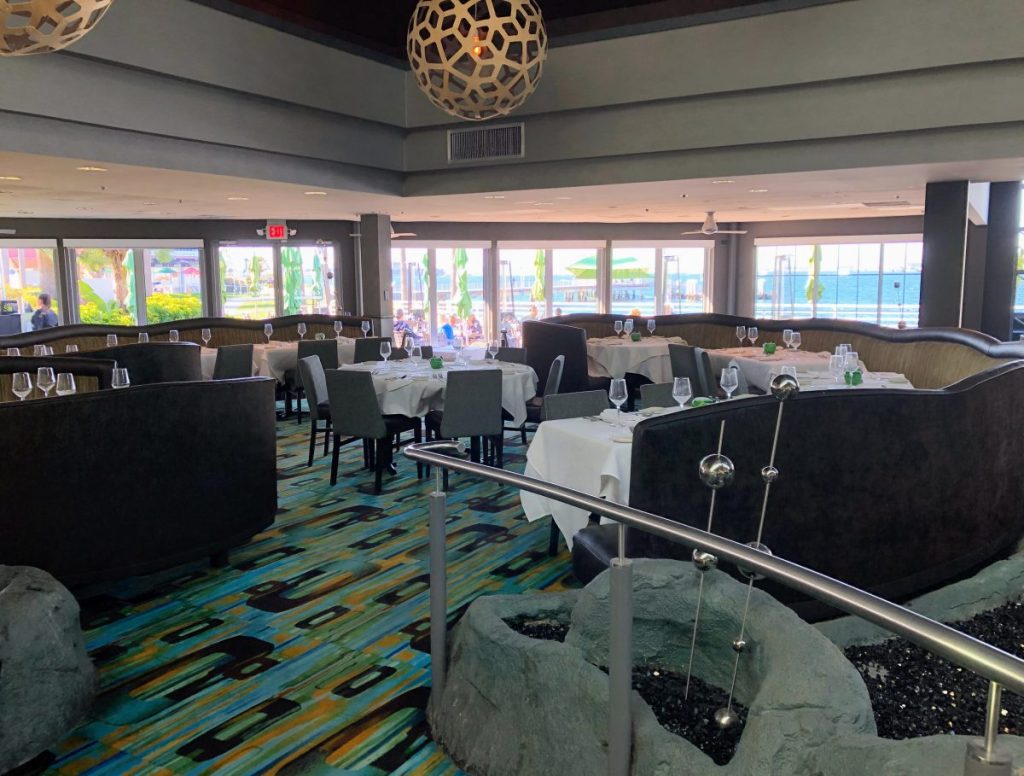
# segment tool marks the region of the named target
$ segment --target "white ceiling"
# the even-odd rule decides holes
[[[362,213],[390,213],[394,221],[533,222],[701,222],[706,210],[716,210],[720,223],[922,214],[925,183],[939,180],[1018,180],[1024,178],[1024,159],[749,176],[724,182],[708,179],[619,184],[542,190],[526,190],[407,198],[322,189],[268,181],[106,163],[99,161],[0,152],[0,218],[309,219],[351,219]],[[81,166],[102,166],[107,172],[82,172]],[[21,177],[19,181],[1,180],[5,176]],[[309,195],[306,191],[324,191],[325,195]]]

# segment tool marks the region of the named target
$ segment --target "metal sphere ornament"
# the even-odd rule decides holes
[[[723,730],[733,727],[738,721],[737,716],[731,708],[722,708],[715,712],[714,719],[717,726]]]
[[[754,581],[756,581],[764,578],[764,575],[763,575],[741,566],[738,569],[739,573],[748,579]],[[749,542],[746,546],[752,549],[763,553],[770,556],[772,552],[767,546],[762,543],[754,542]]]
[[[699,464],[699,475],[702,482],[708,487],[714,490],[720,489],[731,483],[734,477],[735,469],[733,462],[726,456],[715,453],[703,457]]]
[[[115,0],[0,0],[0,56],[16,56],[54,52],[71,45],[88,33],[101,19]]]
[[[779,470],[773,466],[769,465],[761,468],[761,477],[764,482],[770,484],[776,482],[779,476]]]
[[[732,642],[732,647],[735,652],[740,653],[745,651],[748,645],[748,643],[745,639],[737,637]]]
[[[714,569],[717,566],[718,558],[712,554],[698,549],[694,549],[692,555],[692,560],[695,566],[699,571],[703,572]]]
[[[456,117],[478,121],[506,115],[523,104],[537,87],[547,53],[548,40],[541,12],[535,0],[419,0],[411,17],[407,39],[407,54],[417,84],[434,105]]]
[[[798,380],[791,375],[785,374],[779,374],[772,379],[770,386],[771,392],[774,397],[780,401],[785,401],[798,394],[800,390]]]

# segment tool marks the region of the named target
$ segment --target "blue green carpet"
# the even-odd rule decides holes
[[[79,592],[88,649],[100,673],[100,692],[89,718],[57,747],[21,770],[28,773],[95,774],[454,774],[460,771],[430,739],[424,713],[429,690],[427,539],[427,481],[416,481],[414,463],[399,456],[399,476],[387,480],[381,497],[372,494],[372,473],[361,470],[362,446],[343,447],[339,484],[329,487],[327,458],[317,458],[311,468],[305,467],[308,427],[282,420],[278,429],[279,514],[273,527],[232,552],[230,567],[217,570],[201,563],[156,577],[136,579]],[[448,546],[450,619],[479,595],[572,587],[568,553],[547,556],[548,521],[528,524],[522,516],[517,491],[453,473],[449,498]],[[506,467],[521,471],[524,449],[508,436]]]

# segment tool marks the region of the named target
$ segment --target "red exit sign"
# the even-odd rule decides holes
[[[266,228],[266,238],[269,240],[286,240],[288,236],[288,228],[286,223],[278,223],[268,222]]]

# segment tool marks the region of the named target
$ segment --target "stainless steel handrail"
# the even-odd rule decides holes
[[[1024,694],[1024,660],[908,609],[792,562],[754,550],[740,543],[645,512],[533,478],[434,452],[446,443],[410,444],[403,451],[412,460],[470,474],[495,482],[532,492],[612,519],[621,524],[638,528],[713,554],[725,560],[755,571],[792,589],[802,592],[849,614],[856,615],[1017,693]]]

